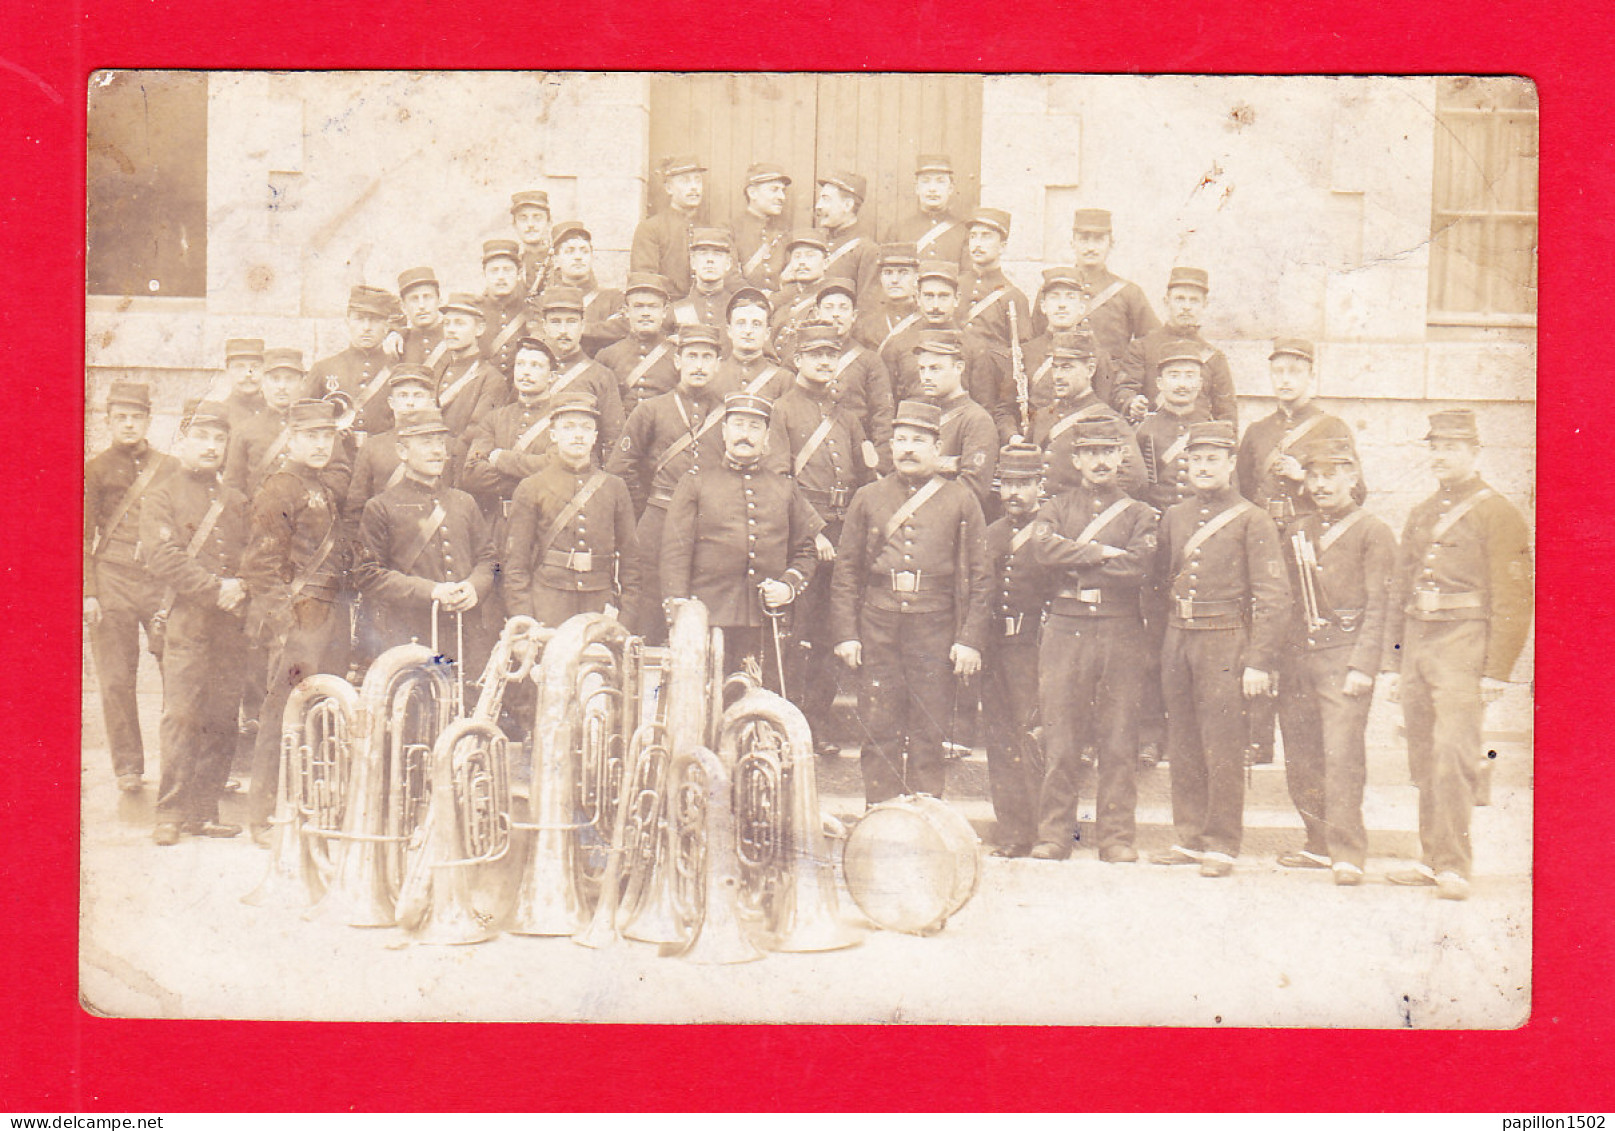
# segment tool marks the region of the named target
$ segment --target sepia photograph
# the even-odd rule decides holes
[[[1538,172],[1538,91],[1526,77],[886,73],[101,70],[87,84],[79,1001],[100,1017],[245,1020],[1514,1029],[1532,1019]]]

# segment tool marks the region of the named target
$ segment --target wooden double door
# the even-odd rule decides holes
[[[648,209],[659,210],[666,202],[655,171],[664,156],[698,154],[709,168],[705,200],[709,223],[726,224],[744,209],[743,180],[748,165],[765,161],[781,164],[793,179],[786,210],[793,227],[811,225],[816,177],[840,171],[862,174],[870,183],[862,214],[882,239],[889,225],[917,208],[914,193],[915,158],[924,152],[950,155],[956,168],[955,212],[963,213],[979,202],[982,84],[980,75],[680,73],[655,76],[651,81]]]

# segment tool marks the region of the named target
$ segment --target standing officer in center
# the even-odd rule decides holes
[[[861,760],[867,802],[872,805],[904,793],[942,794],[945,782],[943,747],[953,723],[955,679],[973,676],[980,668],[991,588],[981,507],[970,487],[939,476],[941,412],[935,405],[907,400],[899,405],[894,421],[893,458],[896,473],[859,489],[847,511],[831,584],[831,619],[838,658],[862,675],[859,712],[865,732]]]
[[[745,655],[758,658],[768,687],[782,689],[783,627],[778,620],[812,580],[817,560],[816,537],[825,524],[792,479],[763,465],[772,406],[765,397],[743,391],[725,397],[722,430],[725,450],[721,461],[682,478],[669,505],[662,545],[661,585],[664,602],[697,597],[707,606],[710,624],[724,630],[725,673],[737,671]]]

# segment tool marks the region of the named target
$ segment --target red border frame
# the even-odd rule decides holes
[[[241,0],[212,5],[116,0],[73,7],[33,4],[7,13],[8,58],[0,58],[0,150],[9,160],[0,224],[19,284],[0,308],[0,341],[13,417],[13,491],[1,517],[9,543],[34,549],[6,570],[12,614],[0,622],[13,661],[8,679],[0,935],[12,983],[0,1045],[0,1104],[14,1111],[601,1109],[971,1109],[1596,1111],[1612,1107],[1612,871],[1600,854],[1615,816],[1600,739],[1615,730],[1610,697],[1595,680],[1610,634],[1598,582],[1612,576],[1611,480],[1595,457],[1607,448],[1577,362],[1600,332],[1576,301],[1597,294],[1611,257],[1611,20],[1562,5],[1529,9],[1439,0],[1393,6],[1250,0],[1084,5],[1035,0],[957,18],[935,0],[882,13],[794,0],[738,11],[721,30],[709,24],[710,3],[608,0],[551,12],[516,4],[469,6],[398,0],[370,6]],[[1522,73],[1540,82],[1542,110],[1541,530],[1538,624],[1540,691],[1534,1017],[1521,1031],[1489,1033],[825,1027],[815,1028],[305,1025],[112,1021],[88,1016],[76,1006],[78,623],[74,589],[82,401],[75,372],[82,348],[83,110],[88,73],[105,66],[248,68],[522,68],[541,62],[555,67],[813,69]]]

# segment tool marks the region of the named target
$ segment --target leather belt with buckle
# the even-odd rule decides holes
[[[1022,632],[1025,617],[1024,613],[1015,615],[1007,615],[1002,618],[1003,636],[1008,637],[1018,636]]]
[[[1174,615],[1181,620],[1191,620],[1242,614],[1242,604],[1236,600],[1198,601],[1190,598],[1172,597]]]
[[[1056,597],[1062,599],[1071,599],[1092,605],[1102,604],[1103,590],[1096,588],[1066,588],[1057,592]]]
[[[574,572],[584,573],[593,571],[592,550],[573,550],[567,551],[551,550],[546,556],[546,564]]]
[[[898,571],[894,570],[890,572],[892,592],[918,593],[923,571]]]
[[[513,511],[513,499],[505,499],[501,501],[501,509],[502,517],[508,519],[511,515]]]
[[[1438,591],[1420,589],[1413,592],[1413,608],[1419,612],[1428,613],[1484,607],[1484,596],[1477,592],[1446,593]]]

